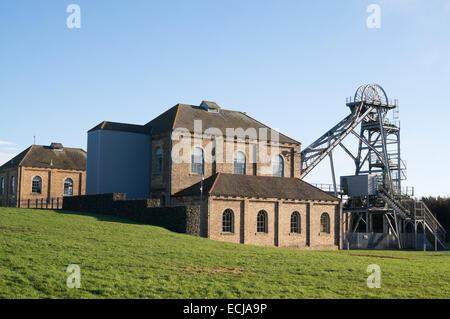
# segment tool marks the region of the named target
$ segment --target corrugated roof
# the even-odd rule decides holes
[[[50,146],[33,145],[0,167],[0,169],[19,166],[19,165],[27,167],[50,168],[57,169],[80,170],[86,170],[86,153],[84,150],[77,148],[69,148],[55,149]]]
[[[208,194],[218,196],[245,197],[252,198],[274,198],[304,200],[335,201],[339,201],[339,199],[297,178],[287,178],[267,176],[239,175],[233,174],[217,173],[205,179],[203,183],[203,191],[205,195]],[[174,194],[173,197],[196,196],[200,196],[200,182],[199,182]]]

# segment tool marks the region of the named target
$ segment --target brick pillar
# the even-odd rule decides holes
[[[280,245],[279,240],[279,219],[280,203],[281,205],[280,201],[277,201],[274,206],[275,206],[274,215],[274,244],[277,248]]]
[[[245,217],[248,211],[248,199],[244,199],[241,203],[240,222],[239,232],[240,236],[240,243],[245,243]]]
[[[48,173],[48,180],[47,193],[47,197],[48,199],[51,198],[51,187],[52,181],[51,170],[49,170]]]
[[[17,197],[17,204],[16,206],[20,208],[21,195],[22,181],[22,166],[20,166],[18,171],[17,186],[17,191],[16,189]]]
[[[243,208],[241,212],[241,222],[240,229],[241,227],[240,234],[240,242],[242,243],[246,243],[245,233],[246,229],[246,225],[247,223],[245,221],[249,211],[249,201],[246,197],[243,202]]]
[[[80,195],[78,196],[82,195],[82,185],[83,181],[82,177],[82,173],[80,173],[79,176],[79,181],[78,194],[76,195]]]
[[[307,205],[306,214],[306,245],[310,247],[311,245],[311,239],[310,232],[311,234],[310,220],[310,216],[312,208],[313,203],[309,202]]]

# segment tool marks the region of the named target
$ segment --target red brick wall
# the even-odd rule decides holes
[[[16,166],[16,168],[11,168],[2,170],[0,173],[0,183],[3,176],[4,180],[4,190],[3,194],[0,194],[0,201],[2,201],[3,205],[5,205],[9,202],[16,202],[16,201],[18,197],[18,186],[19,174],[19,170]],[[11,192],[11,179],[14,175],[15,181],[15,192],[13,195]]]
[[[258,199],[217,197],[213,196],[203,202],[203,210],[205,234],[209,233],[210,239],[222,241],[255,245],[285,247],[300,249],[339,249],[339,222],[336,217],[340,212],[339,202],[330,203],[311,201],[298,201],[275,199]],[[230,208],[234,214],[234,233],[223,233],[222,224],[223,211]],[[268,215],[268,234],[257,233],[257,215],[259,211],[264,209]],[[291,233],[291,215],[294,211],[300,213],[301,234]],[[330,217],[330,234],[320,233],[320,217],[325,211]],[[185,198],[174,198],[174,204],[179,205],[190,205],[199,203],[198,198],[187,197]]]
[[[71,178],[73,181],[73,195],[84,195],[86,190],[85,189],[86,171],[63,170],[55,169],[33,168],[23,167],[20,182],[20,193],[21,201],[32,200],[63,197],[64,195],[64,182],[66,178]],[[32,180],[36,175],[42,178],[42,189],[41,194],[36,194],[32,193]]]

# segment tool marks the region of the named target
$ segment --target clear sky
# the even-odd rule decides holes
[[[221,107],[241,111],[301,142],[304,148],[348,114],[345,98],[353,94],[359,85],[374,82],[383,86],[391,98],[399,98],[402,135],[402,155],[408,166],[408,180],[405,185],[415,186],[417,195],[450,195],[449,151],[450,99],[450,0],[419,1],[415,0],[342,1],[328,0],[303,1],[229,0],[149,1],[49,0],[43,1],[1,0],[0,9],[0,164],[32,144],[34,134],[38,145],[61,141],[65,146],[86,148],[88,130],[103,120],[143,124],[177,103],[198,104],[203,100],[216,101]],[[67,6],[73,3],[81,7],[81,29],[69,29],[66,24]],[[327,159],[307,177],[308,182],[331,183]],[[337,175],[353,174],[353,165],[341,150],[335,153]],[[365,10],[373,2],[381,7],[381,28],[368,28],[366,22],[370,14]]]

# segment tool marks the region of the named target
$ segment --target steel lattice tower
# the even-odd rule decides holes
[[[366,234],[371,232],[373,225],[372,219],[374,215],[383,217],[383,232],[395,235],[398,248],[402,248],[402,233],[407,223],[414,223],[414,232],[417,232],[417,225],[421,224],[424,230],[428,230],[434,238],[436,243],[443,245],[445,235],[445,231],[423,202],[414,200],[407,191],[402,193],[402,180],[406,179],[405,166],[401,158],[400,137],[400,127],[398,119],[398,100],[389,100],[383,88],[377,84],[367,84],[359,87],[353,97],[347,99],[346,105],[350,108],[351,113],[312,144],[301,152],[302,166],[301,178],[303,178],[327,156],[330,160],[334,190],[335,195],[341,194],[347,196],[347,204],[345,208],[346,222],[346,240],[348,245],[362,222],[366,224]],[[355,175],[341,178],[342,190],[337,188],[332,152],[338,145],[348,154],[355,164]],[[342,142],[349,135],[355,136],[358,141],[358,150],[353,154]],[[353,185],[365,185],[359,189]],[[388,115],[393,115],[391,121]]]

